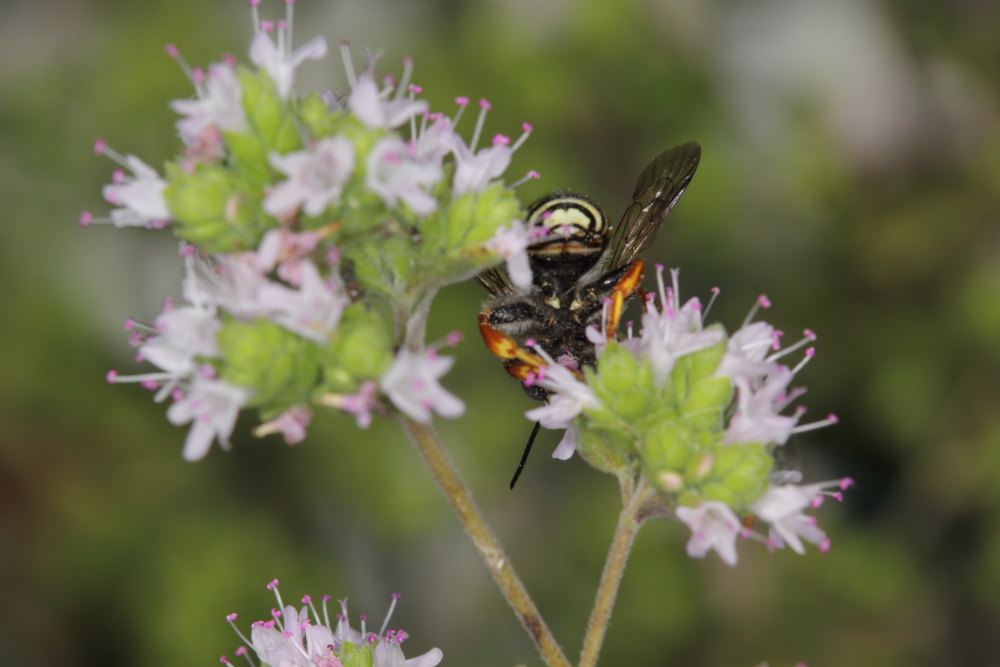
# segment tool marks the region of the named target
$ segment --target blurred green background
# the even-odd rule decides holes
[[[521,187],[526,200],[567,185],[592,194],[616,216],[644,163],[666,146],[697,138],[705,150],[700,171],[647,258],[681,268],[686,295],[723,289],[713,314],[735,327],[760,291],[776,304],[766,316],[790,335],[808,326],[819,333],[819,355],[800,377],[813,419],[835,411],[841,425],[793,438],[785,453],[810,482],[850,474],[859,482],[842,505],[826,505],[817,514],[834,541],[829,554],[769,553],[743,543],[738,568],[685,557],[686,529],[666,520],[649,523],[640,534],[603,653],[602,665],[847,665],[988,665],[1000,663],[1000,154],[1000,3],[988,2],[766,0],[749,2],[628,0],[467,2],[448,0],[303,2],[297,12],[298,43],[316,34],[386,51],[382,71],[396,71],[401,56],[415,56],[417,77],[435,108],[450,110],[453,96],[487,97],[495,104],[487,129],[514,135],[526,119],[537,131],[515,157],[512,174],[538,169],[543,179]],[[263,584],[278,576],[287,600],[308,592],[350,597],[353,611],[380,620],[393,591],[404,597],[392,624],[409,630],[408,654],[440,646],[447,665],[506,666],[539,661],[395,423],[383,422],[362,433],[340,415],[319,415],[306,442],[294,447],[249,436],[254,419],[240,420],[234,450],[190,465],[179,458],[185,430],[172,427],[144,390],[103,383],[107,368],[131,366],[123,319],[152,320],[180,284],[176,249],[168,234],[75,226],[80,210],[106,211],[99,193],[113,166],[90,152],[96,136],[159,167],[178,150],[167,100],[189,96],[191,88],[161,47],[174,42],[193,64],[205,64],[230,51],[245,59],[251,18],[239,0],[66,0],[37,3],[6,1],[0,29],[0,350],[0,663],[7,665],[209,665],[237,644],[222,616],[236,610],[245,624],[266,614],[272,602]],[[457,328],[467,335],[445,384],[469,404],[465,416],[439,428],[567,654],[575,658],[617,510],[615,483],[576,460],[562,464],[546,457],[558,436],[546,432],[515,492],[506,487],[530,426],[520,415],[532,405],[480,344],[474,322],[485,293],[471,283],[444,291],[432,312],[431,339]],[[304,66],[297,89],[346,87],[337,55]]]

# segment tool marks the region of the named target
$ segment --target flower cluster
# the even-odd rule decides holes
[[[348,616],[346,599],[339,601],[341,613],[336,614],[332,623],[328,610],[329,595],[321,598],[321,612],[314,604],[310,596],[303,596],[300,608],[284,604],[278,589],[278,581],[274,580],[266,586],[275,594],[278,605],[271,613],[272,618],[266,621],[258,620],[252,624],[249,639],[235,624],[236,614],[230,614],[225,618],[245,644],[236,650],[236,655],[245,658],[250,665],[257,664],[249,654],[252,649],[261,664],[278,667],[433,667],[441,662],[444,653],[436,647],[417,657],[406,659],[400,646],[409,636],[402,629],[387,629],[399,595],[393,595],[389,610],[378,632],[368,632],[365,615],[360,617],[360,630],[352,627]],[[219,662],[229,667],[234,667],[224,655]]]
[[[675,270],[671,286],[665,286],[662,266],[657,266],[658,292],[646,295],[639,334],[634,336],[631,323],[623,341],[590,327],[587,335],[597,348],[597,368],[584,368],[582,374],[569,363],[558,363],[537,346],[535,351],[550,363],[529,379],[552,392],[547,404],[526,413],[547,428],[567,429],[553,456],[566,459],[577,451],[596,468],[626,476],[639,469],[646,483],[657,490],[657,501],[693,530],[687,553],[699,557],[714,549],[727,563],[736,564],[736,537],[756,537],[775,549],[787,546],[802,554],[804,540],[826,550],[830,542],[805,510],[818,504],[826,494],[836,497],[853,482],[849,479],[799,486],[797,473],[775,470],[774,449],[784,444],[792,434],[835,423],[835,415],[809,424],[799,424],[805,408],[784,413],[803,390],[789,388],[793,378],[814,355],[815,334],[807,330],[801,340],[784,348],[781,343],[782,332],[762,321],[752,321],[758,309],[771,304],[762,296],[741,327],[729,336],[720,325],[704,326],[705,310],[697,297],[681,303]],[[748,515],[770,526],[767,536],[758,535],[739,519]],[[778,360],[805,347],[803,359],[790,369]]]
[[[531,284],[527,255],[528,233],[520,218],[522,205],[503,178],[514,153],[532,131],[526,123],[515,142],[498,133],[481,148],[490,104],[482,99],[469,139],[457,130],[470,99],[457,97],[454,114],[431,112],[419,86],[411,84],[412,62],[406,59],[400,79],[376,77],[376,54],[357,72],[347,42],[340,46],[348,87],[345,93],[295,95],[296,68],[327,54],[327,42],[319,37],[292,49],[292,0],[285,0],[287,15],[279,22],[260,21],[257,0],[251,1],[255,34],[248,53],[254,68],[241,65],[230,55],[204,69],[189,66],[172,45],[166,51],[188,75],[196,96],[171,102],[182,151],[159,172],[136,156],[119,154],[99,139],[94,150],[120,164],[102,194],[114,208],[105,219],[84,212],[79,223],[171,230],[181,241],[186,273],[183,305],[169,304],[150,327],[128,322],[139,358],[158,367],[154,373],[127,376],[109,372],[109,382],[136,381],[155,391],[157,400],[172,400],[167,416],[174,424],[192,423],[183,455],[191,460],[203,457],[215,439],[225,448],[240,408],[256,408],[264,421],[257,434],[281,432],[289,443],[303,439],[313,405],[331,406],[351,413],[362,427],[392,406],[417,420],[428,422],[433,412],[455,418],[465,406],[438,383],[453,361],[423,343],[423,325],[436,290],[505,261],[515,284]]]

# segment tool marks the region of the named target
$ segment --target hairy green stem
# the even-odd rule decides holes
[[[495,535],[490,528],[432,427],[400,414],[398,418],[430,469],[465,531],[469,536],[488,570],[539,650],[548,667],[571,667],[569,663],[514,570]]]
[[[622,482],[623,508],[619,517],[612,544],[609,550],[584,639],[579,667],[592,667],[596,665],[606,632],[615,600],[635,537],[642,521],[637,515],[640,508],[649,496],[649,487],[641,480],[636,487],[630,481],[629,485]]]

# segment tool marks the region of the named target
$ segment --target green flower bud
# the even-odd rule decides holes
[[[248,123],[248,130],[242,133],[226,132],[224,136],[234,169],[258,187],[270,182],[271,170],[268,157],[272,151],[283,154],[301,149],[302,145],[294,117],[278,94],[273,82],[263,68],[258,73],[241,67],[237,72],[242,91],[242,104]]]
[[[372,667],[373,663],[373,654],[370,645],[362,646],[358,646],[348,641],[344,641],[340,656],[340,661],[344,667]]]
[[[323,390],[341,393],[354,392],[362,381],[378,378],[393,360],[393,341],[388,327],[383,317],[356,301],[345,309],[335,334],[322,353]]]
[[[763,443],[735,443],[719,445],[716,450],[715,463],[711,476],[725,486],[731,495],[731,501],[725,501],[732,507],[738,508],[747,506],[759,497],[768,487],[768,475],[774,466],[773,458]]]
[[[480,245],[493,237],[497,230],[508,225],[520,215],[521,206],[517,197],[500,183],[495,183],[477,193],[469,192],[452,201],[447,207],[442,220],[443,224],[435,234],[441,233],[439,242],[443,249],[456,249],[471,246]],[[426,230],[429,245],[433,245],[432,229]]]
[[[204,252],[215,253],[243,251],[254,248],[269,225],[261,218],[259,196],[249,194],[249,190],[228,169],[200,163],[194,171],[186,171],[177,164],[171,163],[166,166],[167,187],[164,196],[175,222],[175,231],[177,236],[196,245]]]
[[[666,384],[672,391],[678,405],[684,405],[693,389],[693,385],[701,380],[709,378],[714,375],[725,352],[725,343],[721,342],[715,345],[679,357],[675,362]]]
[[[598,470],[617,475],[627,474],[633,467],[633,457],[627,453],[630,448],[631,439],[618,430],[599,431],[595,429],[585,428],[579,428],[576,433],[577,445],[577,451],[584,460]]]
[[[265,419],[293,405],[310,401],[319,373],[319,348],[312,342],[264,319],[252,322],[230,320],[224,324],[218,335],[219,348],[224,361],[220,374],[222,379],[235,385],[253,388],[254,394],[251,405],[260,407]]]

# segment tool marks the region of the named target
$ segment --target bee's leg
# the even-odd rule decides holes
[[[546,366],[547,362],[543,358],[519,345],[514,339],[492,327],[489,321],[490,315],[482,312],[479,317],[479,325],[481,334],[488,349],[496,356],[505,360],[504,366],[510,374],[521,379],[526,379],[530,371]]]
[[[644,273],[644,262],[640,260],[635,260],[630,263],[603,276],[599,279],[595,286],[599,293],[606,292],[610,301],[604,334],[609,338],[613,337],[619,323],[624,306],[624,301],[635,293],[638,289]]]

